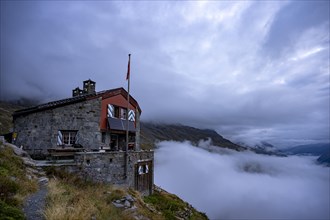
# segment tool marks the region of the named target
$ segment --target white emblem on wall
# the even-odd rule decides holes
[[[129,110],[128,119],[130,121],[135,121],[135,114],[134,110],[129,109],[131,110]]]

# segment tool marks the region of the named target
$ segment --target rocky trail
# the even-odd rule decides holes
[[[45,219],[43,213],[43,211],[45,207],[45,200],[48,192],[47,187],[48,179],[44,177],[40,177],[42,178],[39,178],[39,190],[35,193],[28,196],[25,201],[23,207],[23,211],[27,220],[43,220]]]

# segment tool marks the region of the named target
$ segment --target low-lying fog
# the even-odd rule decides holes
[[[302,157],[296,156],[282,157],[259,155],[248,152],[236,152],[212,146],[205,142],[200,143],[200,148],[193,146],[188,142],[177,142],[167,141],[158,143],[158,148],[155,153],[155,183],[168,191],[178,195],[199,210],[206,213],[210,219],[330,219],[329,206],[329,196],[330,168],[323,167],[314,163],[316,157]]]

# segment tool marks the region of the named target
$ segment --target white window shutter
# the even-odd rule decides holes
[[[108,104],[107,112],[107,116],[113,118],[114,116],[114,106],[110,104]]]
[[[57,139],[57,145],[62,145],[63,143],[63,138],[62,133],[59,129]]]

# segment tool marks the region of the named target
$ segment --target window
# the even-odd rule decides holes
[[[72,145],[76,143],[77,139],[77,131],[69,130],[60,130],[58,133],[58,145]]]
[[[120,109],[121,113],[121,117],[119,118],[126,120],[126,117],[127,109],[122,108]]]
[[[120,114],[120,108],[116,106],[114,106],[114,116],[115,118],[119,118]]]
[[[117,106],[112,106],[111,104],[110,108],[108,105],[108,117],[112,117],[126,120],[127,118],[127,110],[128,109]]]

